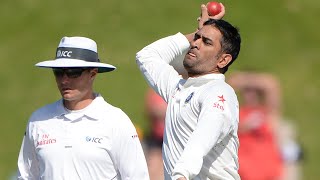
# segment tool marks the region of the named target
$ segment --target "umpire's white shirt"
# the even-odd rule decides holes
[[[179,33],[178,34],[161,39],[151,44],[138,52],[136,58],[140,69],[148,82],[168,103],[164,135],[163,154],[165,176],[165,180],[176,179],[183,176],[188,179],[201,180],[223,180],[240,179],[238,172],[238,151],[239,141],[237,135],[237,131],[239,119],[239,104],[235,92],[225,81],[225,76],[222,74],[210,74],[195,78],[191,78],[184,80],[169,64],[177,58],[183,57],[189,48],[189,43],[183,34]]]
[[[33,113],[29,120],[26,133],[24,137],[18,160],[18,179],[39,180],[39,179],[52,180],[86,180],[93,179],[98,180],[102,179],[109,180],[124,179],[129,180],[145,180],[149,179],[148,170],[142,148],[135,129],[129,118],[121,109],[114,107],[106,102],[99,94],[91,104],[84,109],[77,111],[70,111],[64,108],[61,100],[43,107]]]

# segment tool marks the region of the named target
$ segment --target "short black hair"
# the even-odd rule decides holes
[[[222,52],[230,54],[232,56],[232,60],[223,68],[219,69],[220,72],[224,74],[228,69],[229,66],[236,60],[238,56],[240,51],[241,39],[239,31],[240,30],[236,27],[235,27],[228,22],[224,20],[220,19],[219,20],[215,19],[210,19],[203,23],[204,26],[209,25],[211,25],[218,29],[221,32],[222,36],[220,43],[222,48],[221,49]]]

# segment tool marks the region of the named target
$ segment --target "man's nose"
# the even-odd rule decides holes
[[[199,49],[199,44],[198,40],[193,40],[192,42],[191,40],[190,46],[191,44],[191,49],[195,48],[198,49]]]
[[[63,74],[60,79],[61,84],[62,83],[65,83],[70,81],[70,78],[66,75],[68,74],[64,73]]]

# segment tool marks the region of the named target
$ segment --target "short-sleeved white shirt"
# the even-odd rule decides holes
[[[107,179],[105,180],[118,179],[146,180],[149,179],[148,171],[143,151],[136,131],[130,119],[122,110],[107,103],[102,96],[98,95],[91,104],[82,110],[72,111],[65,109],[61,100],[43,107],[34,112],[30,118],[27,126],[27,130],[22,144],[18,160],[18,179],[34,179],[75,180],[81,179],[85,180],[92,179]]]
[[[194,78],[183,79],[170,64],[178,59],[182,60],[190,45],[185,36],[180,33],[161,39],[147,46],[137,53],[136,59],[142,73],[147,81],[155,91],[163,97],[168,104],[166,115],[163,148],[163,156],[165,175],[165,180],[176,179],[183,176],[188,179],[201,180],[223,180],[240,179],[238,172],[238,150],[239,142],[237,133],[239,118],[239,104],[235,92],[225,81],[225,76],[222,74],[210,74]]]

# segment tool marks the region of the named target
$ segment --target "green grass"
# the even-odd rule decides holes
[[[196,19],[199,14],[199,5],[206,1],[182,0],[165,0],[161,1],[149,0],[132,1],[110,0],[77,1],[73,0],[65,1],[60,0],[52,1],[28,0],[30,1],[4,0],[0,2],[0,57],[1,69],[0,73],[1,91],[1,128],[0,135],[3,139],[0,143],[0,179],[5,179],[15,170],[18,153],[28,117],[36,109],[43,105],[56,100],[59,96],[50,70],[37,68],[33,65],[42,60],[53,58],[59,41],[64,36],[87,36],[95,39],[98,43],[99,54],[101,59],[118,67],[117,71],[99,76],[95,85],[96,90],[102,94],[110,103],[122,108],[135,123],[147,130],[147,123],[143,115],[143,97],[147,86],[135,63],[135,53],[149,43],[161,37],[179,32],[188,33],[196,29]],[[283,107],[285,115],[291,119],[297,125],[299,138],[306,152],[306,159],[303,165],[303,173],[306,180],[320,179],[320,173],[318,169],[320,146],[317,133],[320,122],[316,113],[319,108],[317,104],[320,100],[319,92],[320,88],[319,72],[320,64],[318,57],[320,50],[320,36],[318,32],[319,26],[317,19],[320,15],[320,2],[315,0],[301,0],[237,1],[223,0],[228,12],[225,18],[240,28],[243,41],[241,54],[230,71],[251,68],[272,73],[278,76],[283,88]]]

